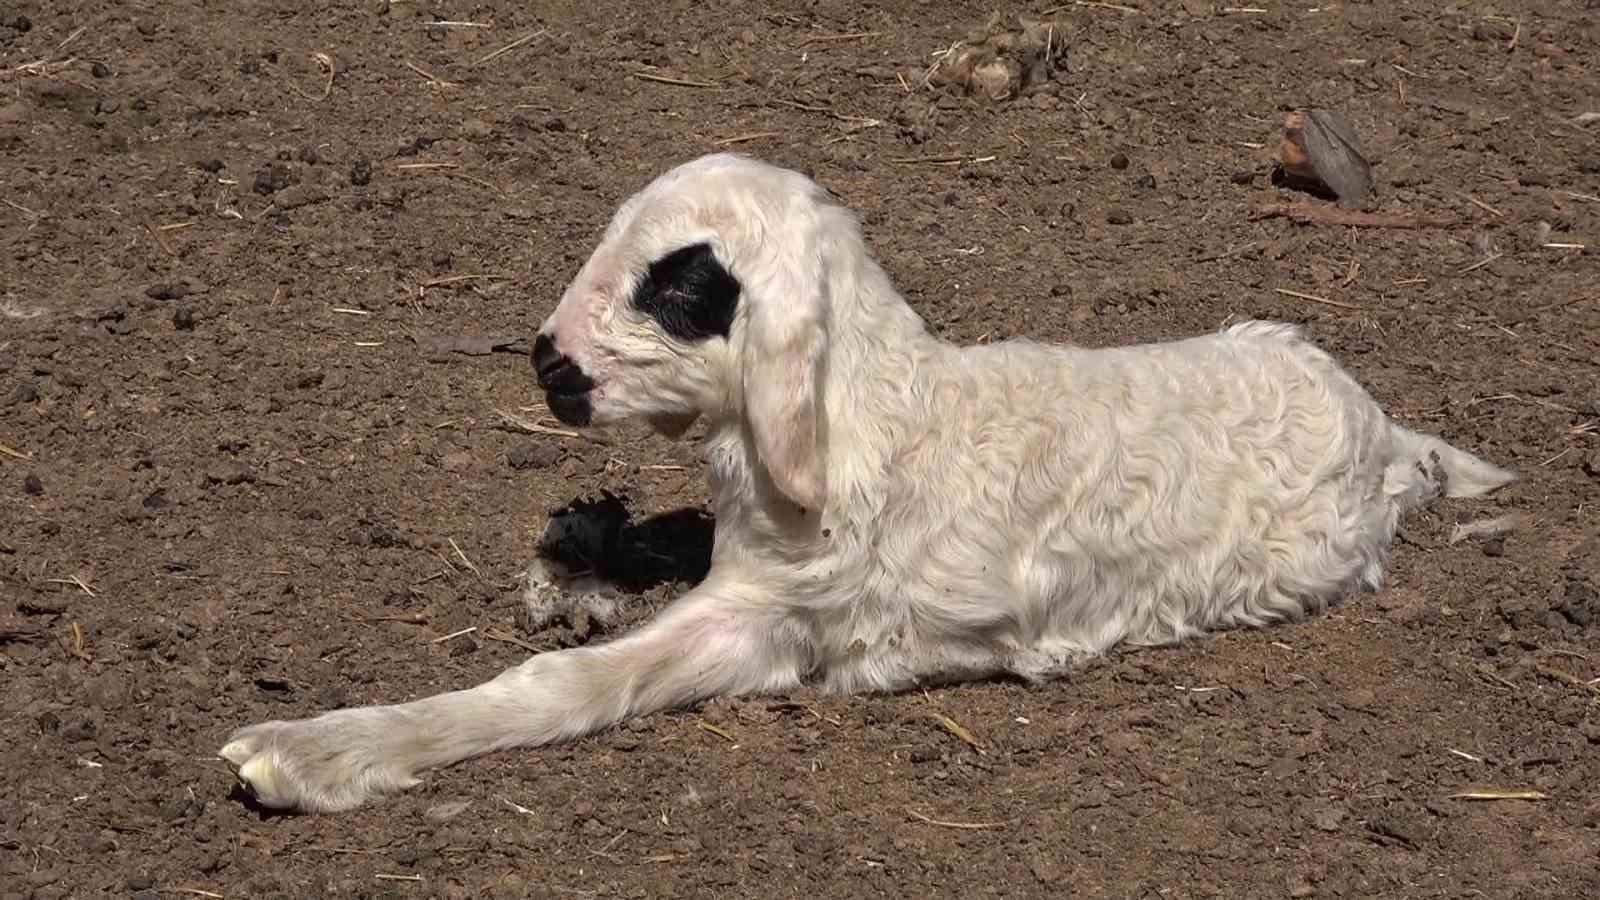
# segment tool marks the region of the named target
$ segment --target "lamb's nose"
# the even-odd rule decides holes
[[[545,384],[550,378],[567,361],[556,349],[553,341],[547,334],[541,333],[537,336],[533,346],[532,361],[537,378],[541,385]]]
[[[574,360],[556,350],[553,340],[543,334],[536,336],[532,357],[539,387],[548,392],[567,394],[579,394],[592,390],[596,384]]]

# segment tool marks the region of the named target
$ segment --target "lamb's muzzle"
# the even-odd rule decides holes
[[[931,335],[868,252],[854,217],[808,177],[735,155],[712,155],[671,170],[625,203],[535,339],[533,367],[556,416],[575,425],[644,421],[674,436],[703,416],[717,534],[709,576],[652,622],[611,643],[537,655],[482,686],[399,705],[343,710],[305,721],[266,723],[237,731],[221,753],[266,806],[337,810],[415,782],[419,771],[492,750],[565,740],[640,714],[717,695],[791,690],[806,682],[828,691],[893,690],[1005,671],[1041,681],[1120,644],[1166,644],[1210,630],[1298,619],[1380,582],[1400,515],[1437,495],[1478,496],[1512,481],[1513,475],[1440,440],[1396,425],[1355,380],[1291,326],[1252,321],[1188,340],[1097,350],[1020,341],[962,349]],[[548,568],[533,566],[528,590],[549,600]]]
[[[596,384],[567,356],[558,352],[552,339],[547,335],[540,333],[533,344],[532,359],[538,385],[545,391],[548,406],[561,422],[576,426],[588,425],[591,417],[589,394]]]

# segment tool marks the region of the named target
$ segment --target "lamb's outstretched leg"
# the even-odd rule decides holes
[[[308,720],[257,724],[237,730],[220,752],[261,805],[273,808],[326,812],[353,808],[376,795],[417,784],[419,772],[499,749],[551,743],[589,733],[629,717],[719,695],[778,691],[797,686],[810,658],[804,638],[765,597],[752,595],[748,586],[723,577],[703,584],[635,632],[608,644],[541,654],[479,686],[403,704],[336,710]]]

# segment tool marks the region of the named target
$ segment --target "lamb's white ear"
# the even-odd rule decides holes
[[[828,288],[822,261],[812,244],[791,234],[784,237],[798,244],[785,258],[745,284],[746,319],[741,374],[746,416],[759,457],[777,488],[793,502],[808,510],[821,510],[827,492],[823,445],[825,426],[821,412],[821,377],[826,355]]]

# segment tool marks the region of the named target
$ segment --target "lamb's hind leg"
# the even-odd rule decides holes
[[[610,644],[541,654],[481,685],[404,704],[339,710],[306,720],[257,724],[236,731],[219,754],[235,768],[242,784],[266,807],[329,812],[352,808],[377,795],[414,785],[421,771],[503,748],[551,743],[589,733],[629,717],[718,695],[775,691],[796,686],[808,661],[806,646],[771,606],[743,594],[741,586],[707,581],[646,626]]]

